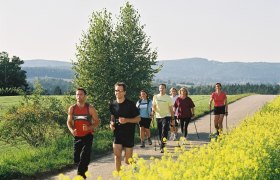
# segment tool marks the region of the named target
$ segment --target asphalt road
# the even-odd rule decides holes
[[[229,114],[227,120],[229,130],[237,126],[245,117],[250,116],[260,109],[264,104],[272,100],[277,96],[274,95],[251,95],[253,96],[246,97],[233,103],[229,105],[228,112]],[[192,145],[197,145],[197,146],[209,143],[210,121],[210,113],[196,120],[195,121],[199,137],[198,139],[194,124],[195,123],[191,122],[188,128],[189,135],[188,140]],[[97,179],[98,176],[102,176],[102,179],[106,180],[109,179],[113,179],[112,174],[115,168],[114,165],[114,159],[113,154],[109,154],[90,163],[89,169],[91,177],[87,179]],[[159,157],[163,154],[160,153],[158,143],[155,150],[154,144],[148,146],[146,142],[146,146],[144,149],[139,147],[141,145],[137,144],[134,148],[134,152],[145,159],[150,159],[151,156],[155,157]],[[166,146],[169,151],[171,151],[179,144],[175,141],[168,141]],[[76,174],[78,170],[74,169],[66,172],[60,172],[68,176],[72,179]],[[58,174],[53,176],[45,177],[39,179],[49,179],[53,180],[58,179]],[[211,132],[215,132],[213,121],[213,113],[212,115]],[[224,119],[224,129],[226,126],[226,119]],[[152,143],[156,142],[154,138]],[[179,135],[181,135],[180,130],[179,131]]]

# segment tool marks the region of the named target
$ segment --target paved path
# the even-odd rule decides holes
[[[265,103],[270,101],[276,97],[275,95],[251,95],[253,96],[246,97],[236,102],[229,105],[228,125],[229,129],[234,127],[239,124],[239,122],[247,116],[249,116],[253,114],[261,108]],[[189,134],[189,140],[192,144],[196,145],[200,145],[209,143],[209,137],[208,139],[210,128],[210,116],[209,114],[200,118],[195,121],[196,127],[197,125],[198,134],[200,138],[198,140],[195,128],[193,121],[188,128]],[[112,171],[114,171],[114,159],[112,154],[111,154],[92,162],[89,166],[91,177],[88,179],[96,179],[100,175],[105,180],[112,178]],[[159,150],[159,146],[157,144],[157,150],[155,151],[154,145],[146,145],[145,149],[140,148],[137,144],[134,149],[134,152],[138,153],[139,157],[143,157],[144,159],[148,159],[152,156],[156,157],[160,157],[162,155]],[[172,151],[172,149],[178,144],[174,141],[168,141],[166,146],[168,150]],[[76,175],[76,169],[66,172],[62,172],[66,175],[72,178]],[[53,180],[58,179],[58,176],[44,178]],[[214,132],[213,115],[212,116],[212,132]],[[224,129],[225,127],[225,118],[224,120]]]

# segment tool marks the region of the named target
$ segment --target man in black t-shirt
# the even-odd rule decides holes
[[[135,126],[140,120],[140,116],[139,111],[136,106],[135,103],[125,98],[126,90],[126,85],[121,82],[115,84],[115,92],[116,100],[110,104],[110,108],[111,118],[110,127],[114,132],[114,137],[113,148],[115,159],[115,166],[117,171],[120,171],[122,148],[125,151],[124,158],[126,164],[129,164],[128,159],[132,157],[133,151],[134,142]]]

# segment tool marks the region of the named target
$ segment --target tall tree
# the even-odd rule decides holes
[[[118,77],[118,81],[124,81],[128,86],[129,91],[127,92],[127,96],[134,100],[138,99],[138,92],[142,89],[150,90],[153,77],[160,69],[155,67],[156,63],[157,53],[155,50],[151,50],[150,46],[151,44],[150,39],[144,31],[144,25],[141,25],[140,20],[140,15],[128,1],[122,9],[121,7],[120,13],[119,20],[117,24],[115,32],[114,51],[116,59],[115,63],[117,66],[118,71],[117,75]]]
[[[132,100],[136,100],[141,89],[150,89],[154,74],[159,71],[159,68],[154,69],[156,64],[157,52],[150,49],[150,40],[146,35],[144,31],[144,26],[140,24],[140,16],[130,3],[126,3],[125,5],[121,10],[115,30],[112,24],[111,14],[106,11],[93,13],[90,23],[89,30],[85,33],[83,33],[80,43],[77,47],[77,52],[76,56],[77,60],[74,64],[75,76],[75,84],[86,88],[90,97],[90,102],[92,100],[104,124],[107,124],[109,120],[108,102],[114,99],[114,94],[113,87],[116,82],[124,81],[127,85],[129,90],[127,94]]]
[[[75,62],[73,67],[75,72],[75,83],[77,86],[81,86],[87,89],[89,97],[89,100],[93,102],[99,114],[100,118],[104,120],[109,119],[108,105],[108,101],[113,98],[112,90],[111,90],[115,82],[115,78],[114,77],[115,73],[112,50],[113,42],[112,43],[113,32],[113,28],[112,23],[111,14],[105,10],[102,12],[94,12],[90,20],[90,25],[88,31],[85,33],[83,33],[80,43],[77,47],[77,51],[76,55],[77,61]]]
[[[7,52],[1,52],[0,55],[0,88],[20,88],[24,90],[26,90],[27,86],[26,77],[26,71],[22,70],[20,65],[24,63],[19,57],[14,56],[10,59]]]

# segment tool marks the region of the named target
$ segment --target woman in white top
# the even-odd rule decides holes
[[[171,131],[170,140],[174,140],[173,141],[177,139],[178,127],[178,121],[177,123],[178,115],[178,111],[177,109],[174,113],[175,126],[172,126],[171,124]],[[176,100],[179,96],[177,94],[177,89],[173,87],[170,90],[170,95],[172,96],[170,96],[172,100],[173,108],[174,106],[174,104]]]

